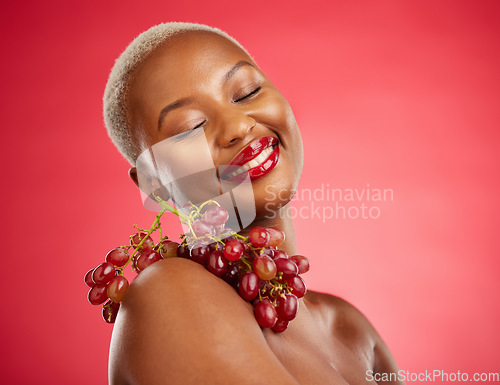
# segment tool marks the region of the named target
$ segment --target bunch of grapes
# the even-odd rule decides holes
[[[106,322],[113,323],[116,318],[121,301],[129,285],[123,274],[124,269],[130,262],[135,272],[139,273],[153,263],[165,258],[179,257],[189,259],[204,266],[209,272],[221,278],[235,289],[243,299],[252,304],[257,322],[262,328],[270,328],[277,333],[284,332],[297,313],[299,304],[298,299],[304,296],[307,289],[301,275],[309,270],[309,260],[301,255],[288,256],[284,251],[277,249],[285,240],[285,232],[274,228],[253,227],[247,237],[238,234],[225,227],[229,217],[228,212],[214,201],[208,201],[199,206],[192,204],[186,206],[190,214],[181,214],[161,200],[162,210],[149,230],[140,229],[138,233],[130,236],[130,245],[117,247],[108,253],[105,262],[88,272],[85,277],[86,284],[91,287],[88,296],[89,303],[96,305],[106,302],[103,306],[103,317]],[[171,211],[180,216],[184,224],[189,228],[189,232],[183,236],[180,244],[171,241],[166,237],[161,237],[161,229],[159,219],[165,210]],[[156,230],[160,230],[160,242],[156,245],[150,235]]]

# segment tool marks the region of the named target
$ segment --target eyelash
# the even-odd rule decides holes
[[[199,128],[205,124],[206,122],[206,120],[203,121],[194,127],[182,133],[178,134],[175,136],[176,140],[181,140],[193,134],[195,130]]]
[[[258,86],[258,87],[246,95],[236,100],[233,101],[235,102],[239,102],[248,98],[259,92],[261,90],[261,86]]]
[[[206,123],[206,119],[194,127],[187,131],[183,133],[178,135],[178,139],[182,139],[188,136],[188,135],[192,134],[192,132]],[[233,101],[236,103],[242,101],[256,94],[261,90],[261,86],[256,87],[254,90],[242,97],[236,100]]]

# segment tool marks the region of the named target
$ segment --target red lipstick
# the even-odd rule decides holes
[[[259,138],[253,141],[244,148],[236,155],[228,166],[223,168],[220,179],[237,182],[243,181],[248,173],[252,182],[268,174],[277,164],[279,157],[279,151],[278,140],[274,137],[268,136]]]

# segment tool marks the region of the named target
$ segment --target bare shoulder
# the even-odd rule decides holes
[[[276,384],[297,384],[270,350],[254,317],[252,306],[241,299],[234,289],[218,278],[208,272],[200,265],[186,259],[174,258],[155,263],[139,274],[129,287],[121,307],[114,327],[110,351],[109,371],[111,384],[148,384],[164,383],[167,378],[169,384],[197,384],[206,382],[208,377],[215,384],[247,384],[258,383],[261,376],[271,376]],[[256,364],[248,367],[250,361]]]
[[[363,313],[350,303],[340,297],[324,293],[309,291],[307,294],[307,299],[309,306],[329,329],[333,338],[352,348],[354,350],[365,355],[370,362],[374,373],[396,373],[399,369],[389,349],[375,328]],[[403,382],[394,381],[389,383],[399,384]]]
[[[306,298],[310,307],[323,321],[327,326],[335,338],[337,338],[344,342],[348,342],[350,346],[359,345],[373,349],[377,341],[380,337],[364,314],[353,305],[340,297],[324,293],[312,291],[308,291]]]

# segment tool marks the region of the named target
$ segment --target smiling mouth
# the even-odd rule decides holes
[[[228,181],[241,182],[249,175],[252,182],[268,174],[277,164],[279,157],[279,144],[277,139],[273,137],[263,137],[253,141],[239,153],[220,175],[220,179]]]

